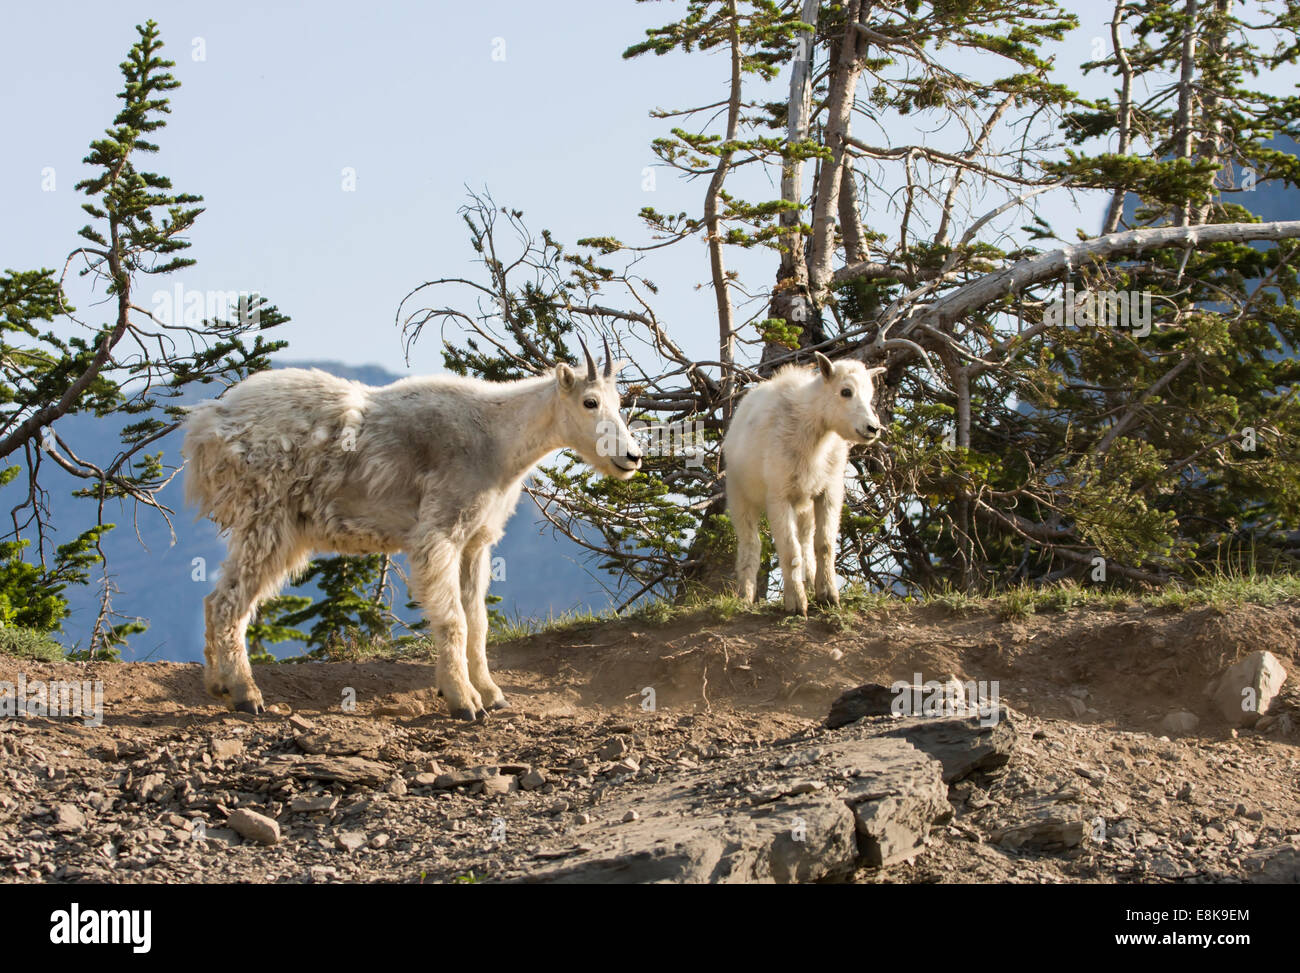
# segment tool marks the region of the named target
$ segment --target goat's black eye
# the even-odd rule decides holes
[[[584,407],[588,409],[597,409],[599,402],[595,399],[589,398],[583,401]]]
[[[846,387],[842,389],[840,393],[842,397],[847,399],[852,398],[853,394],[852,389]]]

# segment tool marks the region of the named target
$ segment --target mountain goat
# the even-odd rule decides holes
[[[205,688],[234,709],[257,714],[264,708],[244,648],[245,632],[259,602],[272,595],[318,551],[357,554],[405,551],[410,559],[410,589],[424,610],[438,645],[436,681],[454,716],[471,721],[507,704],[489,672],[486,653],[489,553],[519,499],[525,474],[546,454],[567,446],[604,474],[627,480],[640,468],[641,455],[621,417],[615,366],[607,345],[602,375],[584,344],[586,375],[562,363],[546,376],[496,383],[454,376],[407,378],[377,389],[314,370],[288,369],[257,373],[232,388],[224,398],[199,404],[186,418],[186,498],[228,532],[228,555],[213,591],[205,599]]]
[[[806,616],[810,588],[818,599],[837,605],[839,599],[834,564],[844,492],[844,476],[850,444],[875,442],[882,429],[873,405],[875,378],[885,367],[868,368],[858,361],[842,360],[835,363],[815,352],[816,370],[790,364],[746,393],[734,415],[724,441],[727,504],[737,535],[737,578],[742,598],[754,601],[760,560],[759,518],[766,508],[784,583],[784,608]]]

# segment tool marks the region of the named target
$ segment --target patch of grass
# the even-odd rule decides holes
[[[1180,611],[1203,605],[1224,609],[1245,604],[1272,605],[1285,600],[1300,598],[1300,573],[1264,573],[1230,570],[1206,571],[1191,584],[1176,583],[1160,589],[1140,591],[1082,585],[1072,581],[1040,586],[1022,584],[989,594],[975,595],[947,589],[926,596],[925,601],[957,614],[965,615],[990,610],[1004,620],[1024,618],[1039,612],[1066,613],[1085,608],[1122,611],[1134,604],[1147,608]]]
[[[955,589],[946,585],[943,590],[930,595],[926,599],[927,603],[935,605],[954,615],[963,616],[985,607],[985,599],[975,595]]]
[[[1038,600],[1043,589],[1034,589],[1025,585],[1020,585],[1008,589],[992,601],[999,617],[1004,620],[1011,620],[1025,618],[1035,613],[1038,606]]]
[[[47,662],[62,661],[66,654],[64,647],[47,634],[34,629],[12,626],[0,627],[0,655],[6,655],[30,660]]]
[[[121,651],[120,647],[101,647],[94,650],[86,649],[69,649],[63,657],[63,661],[84,662],[90,661],[97,662],[122,662]]]
[[[492,619],[488,635],[489,643],[507,642],[540,634],[571,631],[582,627],[613,620],[618,617],[612,610],[600,613],[593,612],[588,609],[576,609],[557,615],[549,615],[545,618],[529,618],[517,615],[512,617],[499,616]]]

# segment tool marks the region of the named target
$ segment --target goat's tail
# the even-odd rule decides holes
[[[182,453],[186,460],[184,479],[186,503],[197,508],[199,517],[210,516],[224,525],[225,518],[220,517],[223,497],[239,479],[235,462],[237,458],[222,427],[221,402],[211,399],[190,408],[184,423],[184,438]]]

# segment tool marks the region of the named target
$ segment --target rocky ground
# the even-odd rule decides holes
[[[0,658],[0,681],[102,680],[105,719],[0,718],[0,877],[7,881],[208,882],[457,881],[1300,882],[1300,723],[1295,690],[1300,604],[1219,611],[1082,610],[1010,621],[913,607],[860,617],[846,628],[829,620],[787,621],[768,615],[686,619],[658,628],[629,623],[595,625],[494,647],[494,664],[516,708],[476,726],[452,721],[434,695],[432,666],[398,662],[258,666],[257,678],[274,712],[260,718],[222,712],[203,697],[198,666],[140,663],[40,664]],[[877,715],[830,729],[824,717],[840,692],[860,684],[915,677],[996,684],[1002,706],[979,715],[909,718]],[[1264,721],[1250,729],[1230,727],[1202,691],[1210,677],[1258,648],[1273,652],[1292,675]]]

